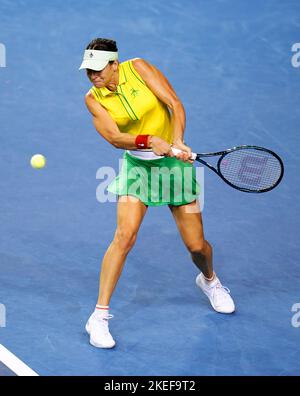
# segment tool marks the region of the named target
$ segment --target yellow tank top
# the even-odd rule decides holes
[[[170,113],[168,107],[155,96],[145,83],[132,64],[132,59],[119,64],[119,84],[115,93],[106,88],[99,88],[93,87],[90,91],[94,97],[108,112],[117,124],[120,131],[134,135],[147,134],[158,136],[171,144],[173,140],[173,131]]]

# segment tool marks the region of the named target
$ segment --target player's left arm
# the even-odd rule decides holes
[[[139,58],[132,61],[134,67],[149,88],[161,101],[167,105],[171,112],[173,119],[173,146],[186,152],[188,155],[184,154],[176,156],[181,159],[188,159],[191,154],[191,148],[185,145],[183,139],[186,122],[185,112],[184,107],[170,83],[160,70],[148,62]]]

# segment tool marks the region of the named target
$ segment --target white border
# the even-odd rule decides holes
[[[2,345],[0,343],[0,361],[16,374],[19,376],[40,376],[30,368],[12,353]]]

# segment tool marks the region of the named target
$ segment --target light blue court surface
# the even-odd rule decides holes
[[[0,302],[6,307],[6,327],[0,327],[0,343],[40,375],[300,375],[300,328],[292,310],[294,304],[300,303],[299,228],[300,68],[293,57],[292,46],[300,41],[300,2],[290,0],[210,0],[80,1],[0,0],[0,41],[6,48],[6,67],[0,67],[0,121],[1,139],[0,170],[1,199],[0,244]],[[166,74],[185,106],[187,115],[186,141],[196,151],[216,151],[243,144],[252,144],[267,147],[277,152],[284,160],[286,171],[282,184],[271,192],[259,195],[241,193],[229,187],[210,171],[205,168],[205,201],[203,215],[206,237],[214,247],[215,269],[223,284],[229,287],[237,305],[236,314],[227,316],[215,313],[194,281],[198,271],[190,259],[167,207],[150,208],[142,226],[136,245],[129,255],[124,271],[111,303],[111,331],[117,342],[115,350],[100,350],[90,346],[83,327],[96,302],[101,259],[113,236],[116,224],[116,203],[99,203],[96,198],[98,167],[111,166],[117,171],[122,151],[113,148],[97,134],[84,104],[84,95],[90,86],[84,72],[78,71],[84,48],[94,37],[108,37],[117,40],[121,60],[142,57],[154,64]],[[47,167],[42,170],[33,170],[28,162],[35,152],[47,156]]]

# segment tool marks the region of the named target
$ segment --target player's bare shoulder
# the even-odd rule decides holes
[[[151,64],[144,59],[142,58],[135,58],[131,61],[134,67],[138,72],[141,71],[149,70],[151,68]]]
[[[86,94],[85,96],[85,100],[86,104],[91,103],[93,103],[95,100],[96,102],[95,97],[91,91],[90,89]]]
[[[97,101],[95,97],[91,91],[89,91],[85,96],[85,102],[87,107],[89,111],[93,116],[97,118],[103,116],[104,113],[106,113],[106,111],[102,105]]]
[[[142,78],[148,86],[151,82],[152,79],[156,76],[158,71],[155,67],[155,66],[150,63],[144,59],[140,58],[136,58],[136,59],[132,61],[133,67]]]
[[[88,91],[85,96],[85,103],[89,111],[93,112],[94,109],[97,102],[92,92],[90,91]]]

